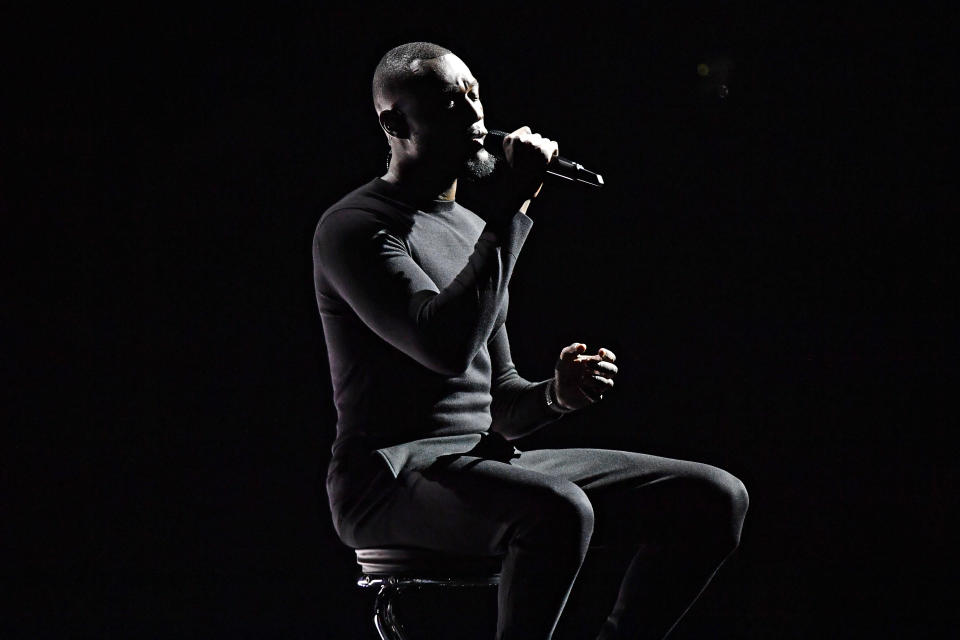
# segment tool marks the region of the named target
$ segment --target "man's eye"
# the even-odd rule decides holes
[[[451,110],[455,108],[456,106],[456,101],[452,99],[450,99],[446,101],[446,109]]]

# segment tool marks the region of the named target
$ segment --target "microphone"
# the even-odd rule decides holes
[[[563,157],[557,156],[548,164],[546,173],[565,179],[578,182],[592,186],[599,187],[604,185],[604,181],[601,175],[586,169],[578,163]],[[488,129],[483,145],[487,151],[501,159],[505,159],[505,154],[503,148],[503,140],[509,133],[493,129]]]

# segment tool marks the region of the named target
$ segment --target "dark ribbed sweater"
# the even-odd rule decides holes
[[[333,454],[349,444],[379,451],[394,472],[425,467],[441,455],[466,452],[478,444],[484,431],[496,431],[508,438],[523,435],[559,416],[545,404],[546,380],[534,384],[520,377],[512,361],[506,327],[509,280],[520,250],[533,222],[521,212],[492,226],[456,201],[438,201],[414,206],[398,187],[377,178],[352,192],[324,212],[316,229],[313,246],[315,290],[327,346],[338,422]]]

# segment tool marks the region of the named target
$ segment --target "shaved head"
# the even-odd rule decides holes
[[[418,75],[419,62],[438,58],[453,52],[441,46],[427,42],[411,42],[393,48],[384,55],[377,66],[373,77],[372,90],[374,105],[377,112],[389,107],[390,101],[395,95],[398,89]]]
[[[454,194],[458,177],[480,180],[492,175],[496,160],[481,145],[485,132],[483,108],[479,96],[479,83],[465,63],[447,48],[428,42],[411,42],[393,48],[382,57],[375,71],[372,84],[373,99],[380,126],[390,147],[387,176],[393,180],[431,184],[426,190],[439,192],[451,187]]]

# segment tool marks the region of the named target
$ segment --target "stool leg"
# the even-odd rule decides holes
[[[381,640],[409,640],[394,613],[393,606],[393,598],[399,591],[399,587],[383,584],[376,598],[374,622]]]

